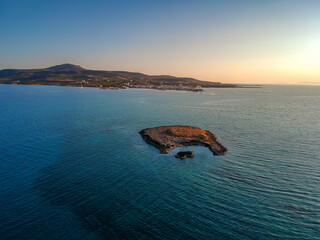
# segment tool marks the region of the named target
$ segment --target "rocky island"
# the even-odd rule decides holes
[[[150,128],[144,129],[139,132],[143,139],[148,143],[160,149],[160,153],[170,153],[168,152],[176,147],[199,145],[207,147],[212,151],[214,155],[224,155],[228,150],[218,142],[215,135],[209,131],[200,128],[189,126],[159,126],[161,127]],[[184,154],[180,155],[183,156]]]

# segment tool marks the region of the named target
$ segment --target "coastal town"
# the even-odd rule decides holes
[[[203,90],[201,87],[201,86],[192,87],[180,85],[137,85],[125,84],[121,87],[104,87],[101,85],[100,84],[100,89],[111,89],[115,90],[120,89],[139,88],[146,89],[167,90],[186,91],[198,92],[202,92]]]

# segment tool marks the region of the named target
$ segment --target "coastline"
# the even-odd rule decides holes
[[[201,93],[205,91],[205,89],[218,88],[228,89],[233,88],[231,89],[238,88],[236,89],[246,88],[244,89],[251,88],[262,88],[262,85],[252,85],[244,86],[246,85],[228,86],[221,86],[197,88],[181,87],[173,87],[169,88],[165,87],[161,88],[162,87],[150,87],[146,86],[142,87],[105,87],[91,86],[65,85],[45,84],[37,84],[9,83],[0,83],[2,85],[31,86],[47,86],[66,87],[87,88],[95,88],[103,90],[117,90],[138,89],[152,90],[169,91],[177,91],[196,92]]]
[[[0,70],[0,84],[27,85],[48,85],[61,86],[84,87],[97,87],[103,89],[110,89],[115,90],[120,89],[137,88],[163,90],[171,90],[184,91],[201,92],[206,88],[256,88],[257,85],[246,86],[246,85],[226,83],[199,80],[194,78],[186,77],[179,77],[167,75],[147,75],[142,73],[121,71],[111,71],[93,70],[85,69],[78,65],[68,64],[62,64],[46,68],[38,69],[6,69]]]

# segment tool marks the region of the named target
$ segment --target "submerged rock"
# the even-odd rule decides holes
[[[175,156],[177,158],[184,159],[188,157],[192,157],[194,156],[194,152],[192,151],[180,151],[182,152],[178,152]]]
[[[176,147],[188,146],[195,145],[201,145],[207,147],[212,151],[214,155],[223,155],[227,152],[227,148],[221,145],[216,139],[215,135],[209,131],[201,129],[196,127],[188,126],[159,126],[161,127],[150,128],[144,129],[139,132],[143,139],[148,143],[160,149],[160,153],[169,153],[170,150]]]

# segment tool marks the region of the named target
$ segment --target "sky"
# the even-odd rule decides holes
[[[209,0],[94,0],[86,1],[56,0],[52,1],[40,0],[0,0],[0,69],[11,68],[42,68],[64,63],[76,64],[88,69],[115,70],[122,70],[152,74],[168,74],[178,76],[192,77],[203,80],[229,83],[312,84],[320,84],[320,0],[269,0],[265,1],[257,0]]]

